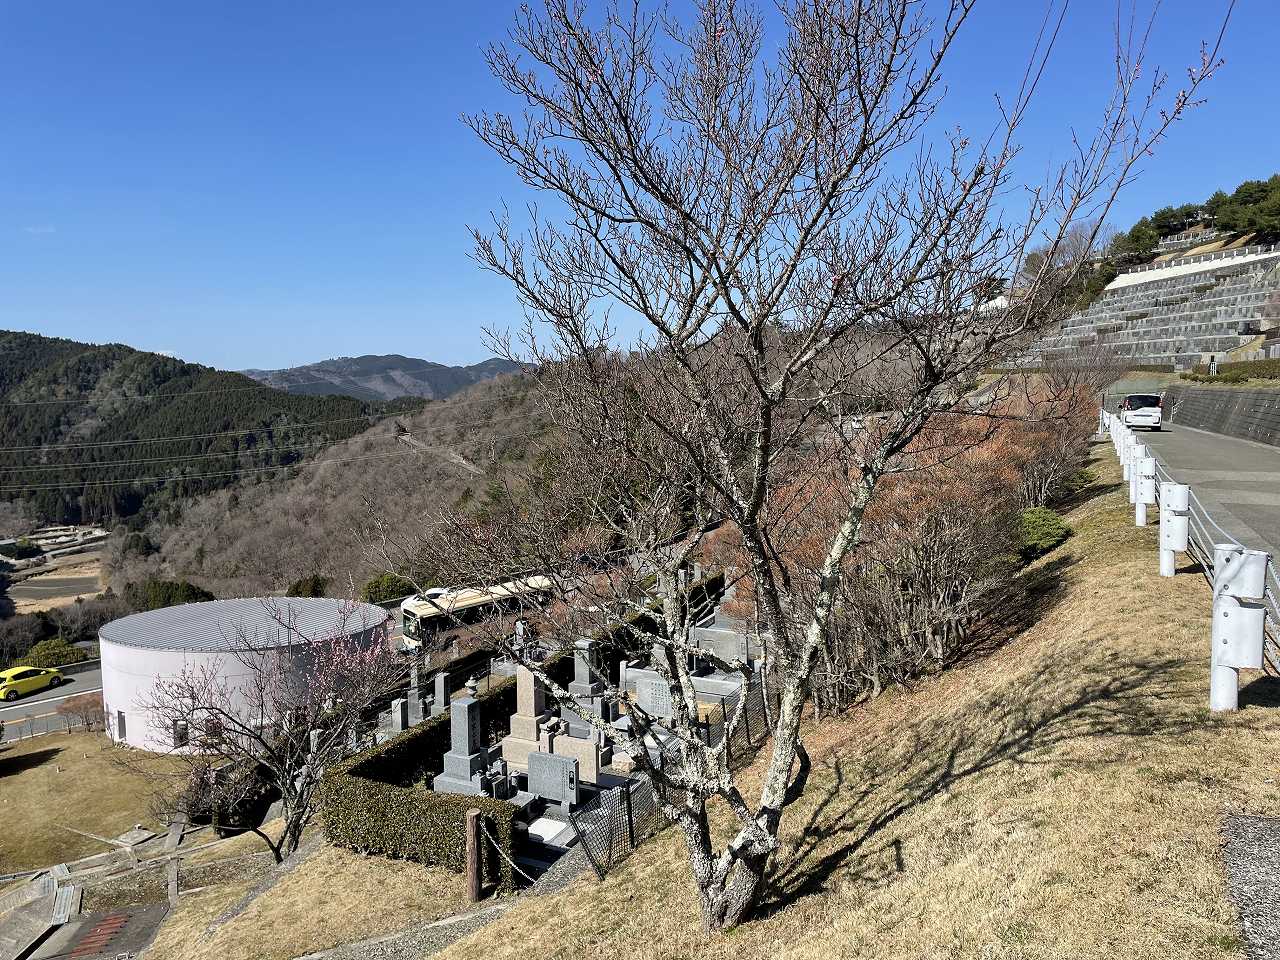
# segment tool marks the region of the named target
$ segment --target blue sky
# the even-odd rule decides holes
[[[454,364],[484,359],[479,328],[519,320],[510,290],[470,262],[466,223],[483,224],[502,198],[519,208],[527,198],[517,180],[460,124],[460,113],[506,105],[482,61],[481,46],[503,35],[516,2],[437,3],[432,0],[221,0],[201,3],[127,0],[8,0],[0,5],[0,327],[101,342],[117,341],[224,368],[288,366],[340,355],[396,352]],[[1280,171],[1280,123],[1276,125],[1272,79],[1280,31],[1274,0],[1240,0],[1226,40],[1226,66],[1207,92],[1211,101],[1178,127],[1110,218],[1123,226],[1159,205],[1202,199],[1215,189]],[[1071,124],[1087,126],[1108,92],[1110,23],[1115,0],[1073,0],[1064,40],[1024,138],[1024,169],[1034,172],[1064,154]],[[945,118],[985,130],[994,92],[1013,85],[1043,7],[1034,0],[984,0],[947,74],[952,95]],[[1178,82],[1220,14],[1216,0],[1166,0],[1153,54]]]

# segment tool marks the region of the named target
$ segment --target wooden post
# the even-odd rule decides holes
[[[466,883],[468,900],[473,903],[480,901],[481,889],[480,844],[480,823],[481,811],[475,807],[467,811],[465,824],[466,860]]]

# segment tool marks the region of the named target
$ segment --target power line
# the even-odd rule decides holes
[[[271,431],[302,428],[368,420],[371,424],[392,418],[407,418],[425,411],[401,411],[396,413],[371,414],[355,417],[321,421],[276,424],[240,430],[215,433],[109,441],[0,447],[0,453],[34,452],[63,449],[80,449],[180,441],[245,435]],[[528,394],[508,394],[490,398],[477,398],[472,400],[453,402],[441,401],[450,408],[516,397],[524,397]]]
[[[55,470],[72,470],[167,462],[178,463],[192,460],[211,459],[266,453],[276,453],[321,448],[349,441],[343,440],[331,441],[320,441],[299,445],[249,447],[240,449],[191,455],[144,458],[129,460],[108,460],[15,466],[0,465],[0,474],[21,473]],[[392,434],[364,438],[374,440],[394,438]]]
[[[290,387],[330,384],[336,387],[341,386],[330,379],[319,379],[311,381],[303,381],[279,387],[263,382],[258,382],[251,386],[172,392],[142,393],[130,395],[106,395],[82,394],[72,397],[31,400],[8,400],[0,402],[0,406],[32,406],[117,401],[172,400],[195,396],[204,396],[260,390],[270,390],[298,397],[321,399],[328,397],[343,398],[367,403],[388,402],[399,397],[382,400],[367,400],[344,393],[310,394],[291,393]],[[445,402],[449,398],[427,397],[405,394],[404,398],[422,400],[428,402]]]
[[[319,448],[360,439],[371,441],[396,438],[396,433],[362,437],[358,435],[334,441],[319,441],[299,445],[265,446],[200,454],[168,456],[122,460],[99,460],[95,461],[9,466],[0,463],[0,474],[33,472],[55,470],[70,470],[94,467],[108,467],[161,462],[182,462],[201,459],[212,459],[257,453],[270,453]],[[513,415],[459,424],[440,424],[409,432],[414,435],[452,429],[472,429],[506,422],[528,420],[526,415]]]
[[[404,414],[386,414],[382,415],[370,415],[332,420],[270,425],[233,431],[128,440],[36,445],[9,447],[0,447],[0,452],[32,452],[62,449],[82,449],[214,438],[245,435],[280,430],[294,429],[360,421],[376,421]]]
[[[99,396],[92,394],[83,394],[72,397],[37,400],[13,401],[3,401],[0,406],[24,406],[70,404],[86,402],[131,401],[165,399],[181,399],[186,397],[241,392],[255,390],[271,390],[287,393],[287,388],[274,386],[263,382],[257,382],[252,386],[234,387],[166,393],[162,392],[127,395],[115,395]],[[321,397],[326,396],[339,396],[359,401],[361,399],[345,394],[295,394],[295,396]],[[298,382],[289,386],[301,386],[332,383],[328,378],[319,380]]]
[[[18,493],[26,491],[55,490],[78,490],[90,487],[127,485],[213,478],[236,477],[285,469],[317,466],[326,464],[376,460],[410,456],[425,450],[436,450],[451,449],[454,444],[440,444],[431,446],[417,447],[394,453],[342,458],[329,458],[288,465],[279,465],[226,472],[199,474],[180,474],[164,476],[131,478],[106,481],[92,481],[73,483],[0,487],[0,493]],[[490,442],[501,440],[534,437],[537,433],[520,433],[484,438],[475,442]]]

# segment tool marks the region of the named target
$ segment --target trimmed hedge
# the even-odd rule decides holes
[[[446,711],[379,745],[347,759],[326,772],[320,789],[319,804],[322,824],[330,842],[353,850],[441,866],[459,872],[465,870],[465,815],[469,809],[480,808],[487,827],[508,858],[515,859],[513,824],[515,807],[504,801],[488,798],[437,793],[429,789],[430,781],[442,771],[442,759],[450,744],[450,713]],[[477,697],[489,735],[503,731],[516,707],[516,678],[510,678]],[[481,867],[484,881],[496,883],[501,891],[514,889],[512,865],[486,845]],[[556,682],[567,683],[572,677],[573,657],[562,654],[547,664]]]

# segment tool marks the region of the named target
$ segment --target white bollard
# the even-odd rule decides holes
[[[1125,452],[1123,463],[1125,468],[1124,477],[1126,480],[1130,479],[1133,473],[1133,463],[1136,457],[1136,447],[1140,444],[1131,431],[1127,433],[1124,446]]]
[[[1176,553],[1188,549],[1190,486],[1167,481],[1160,484],[1159,539],[1159,550],[1160,576],[1173,577],[1176,572]]]
[[[1213,606],[1211,636],[1210,709],[1215,712],[1232,711],[1238,708],[1239,668],[1259,669],[1262,665],[1266,609],[1261,600],[1265,591],[1265,580],[1269,554],[1262,551],[1248,550],[1236,544],[1216,544],[1214,550]]]
[[[1146,447],[1141,442],[1134,440],[1129,447],[1128,467],[1127,478],[1129,482],[1129,504],[1137,504],[1137,485],[1138,475],[1137,464],[1148,455]]]
[[[1155,457],[1145,456],[1136,463],[1136,473],[1135,526],[1142,527],[1147,526],[1147,507],[1156,503],[1156,485],[1155,474],[1156,470]]]

